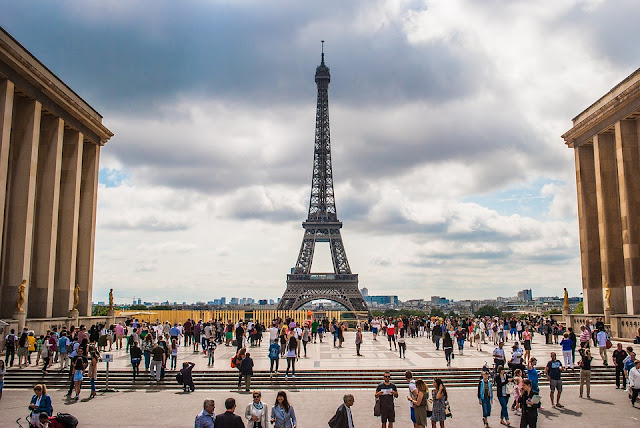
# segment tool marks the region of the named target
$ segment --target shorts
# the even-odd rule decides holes
[[[233,338],[233,333],[231,332],[226,332],[225,337],[228,340],[232,340]]]
[[[75,370],[73,378],[74,382],[77,381],[82,381],[83,379],[83,372],[80,370]]]
[[[373,327],[371,331],[372,331],[373,334],[378,334],[378,328]]]
[[[531,344],[530,340],[525,340],[524,343],[524,349],[530,351],[531,349]]]
[[[562,380],[560,379],[558,380],[550,379],[550,386],[552,394],[557,388],[558,393],[559,392],[562,392]]]
[[[395,422],[395,407],[391,406],[381,406],[381,422],[384,423],[391,422]]]

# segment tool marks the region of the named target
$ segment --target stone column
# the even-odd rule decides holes
[[[7,192],[8,164],[13,106],[14,94],[14,86],[12,82],[8,80],[0,80],[0,243],[2,242],[3,234],[3,229],[5,209],[5,201]],[[0,296],[2,296],[1,288],[2,286],[0,282]],[[0,247],[0,260],[2,255],[2,250]]]
[[[1,311],[2,315],[6,317],[12,315],[15,307],[17,287],[24,279],[30,280],[36,180],[41,111],[41,104],[35,100],[23,98],[17,98],[14,103],[12,123],[12,133],[9,152],[7,194],[5,205],[5,213],[2,268],[3,272],[2,280],[4,284],[2,288]],[[27,311],[29,301],[28,297],[29,283],[25,292],[25,311]]]
[[[78,219],[80,195],[80,186],[83,140],[83,135],[75,130],[65,129],[63,141],[58,219],[58,235],[55,280],[53,306],[53,317],[67,317],[73,305],[73,292],[76,282],[76,259],[78,228]]]
[[[604,310],[601,280],[600,244],[599,236],[594,157],[594,145],[582,145],[574,149],[575,158],[579,224],[580,230],[580,241],[584,308],[585,314],[602,314]]]
[[[639,123],[635,120],[623,120],[615,123],[615,131],[618,177],[620,193],[620,205],[626,292],[626,314],[635,315],[640,314],[640,211],[640,159],[638,139],[639,135]]]
[[[34,238],[31,279],[29,295],[30,301],[28,314],[29,318],[47,318],[52,316],[54,288],[54,281],[58,224],[59,195],[64,123],[61,119],[50,116],[44,116],[41,123],[39,153],[36,186],[36,201]]]
[[[619,194],[615,138],[613,133],[594,135],[594,153],[596,177],[597,199],[600,241],[600,246],[602,277],[602,287],[608,284],[611,291],[611,307],[614,313],[626,313],[625,283],[624,270],[624,259],[622,247],[622,237]],[[604,288],[601,292],[604,294]]]
[[[93,272],[96,216],[98,183],[99,165],[100,146],[96,144],[87,142],[84,146],[82,160],[82,182],[80,192],[79,233],[78,240],[77,281],[80,285],[79,302],[78,310],[82,316],[90,316],[92,305]]]

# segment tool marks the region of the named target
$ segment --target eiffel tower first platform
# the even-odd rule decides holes
[[[347,258],[340,232],[342,225],[337,216],[334,194],[331,155],[328,96],[328,88],[330,80],[330,72],[324,61],[324,54],[322,50],[321,64],[316,68],[315,79],[317,86],[317,104],[313,172],[308,218],[302,225],[305,231],[297,262],[291,274],[287,275],[287,288],[279,304],[278,309],[297,309],[310,301],[323,299],[333,301],[342,305],[349,311],[369,311],[358,286],[358,274],[352,274]],[[329,242],[334,273],[310,273],[316,242]]]

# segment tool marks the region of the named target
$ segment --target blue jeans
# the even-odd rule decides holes
[[[502,420],[503,419],[507,421],[509,420],[508,407],[509,395],[505,395],[507,396],[499,396],[498,399],[501,406],[501,412],[500,416]]]
[[[151,353],[148,351],[144,351],[145,369],[148,370],[149,370],[150,363],[151,359]]]
[[[90,381],[91,389],[92,392],[96,392],[96,388],[95,381],[93,377],[90,377]]]
[[[481,401],[483,413],[483,418],[489,417],[491,414],[491,399],[488,397],[484,397]]]
[[[463,350],[464,346],[464,344],[465,340],[463,339],[458,339],[458,346],[459,350]]]
[[[434,336],[434,341],[436,345],[436,350],[439,350],[440,342],[440,336]]]

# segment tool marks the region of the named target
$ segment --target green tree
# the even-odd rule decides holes
[[[573,310],[573,314],[584,314],[584,306],[583,302],[579,302],[576,308]]]
[[[491,316],[489,317],[500,316],[502,313],[502,311],[494,306],[488,305],[487,305],[480,307],[475,313],[476,317],[480,317]]]
[[[440,317],[444,318],[446,316],[444,312],[441,309],[434,307],[430,309],[430,316],[435,317]]]
[[[143,305],[133,305],[128,308],[131,310],[146,310],[147,308],[147,306]]]
[[[108,307],[106,306],[98,305],[94,305],[92,308],[92,316],[107,316],[108,314]]]

